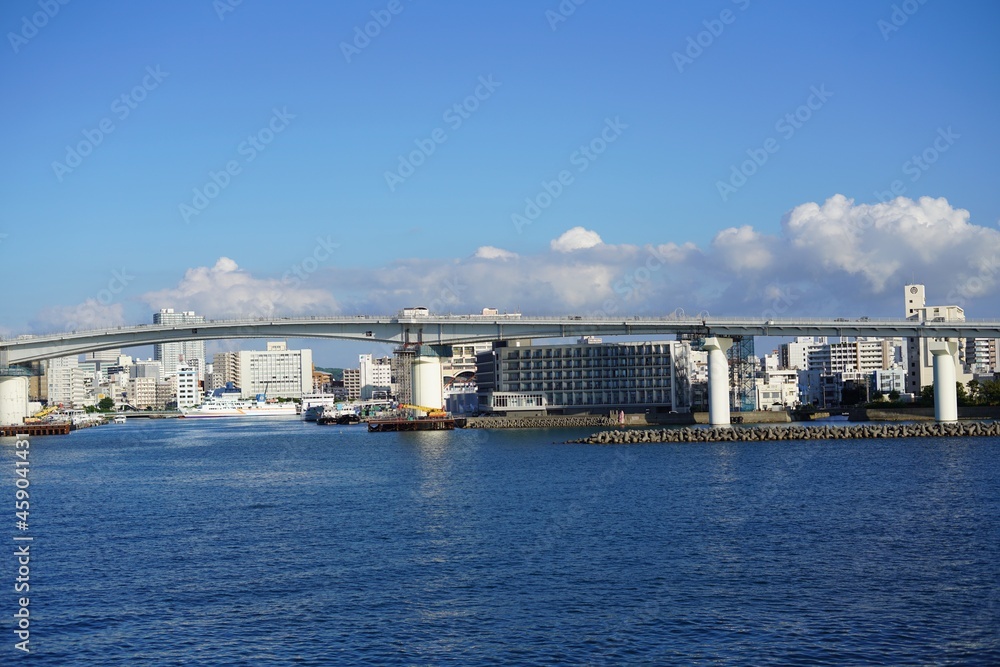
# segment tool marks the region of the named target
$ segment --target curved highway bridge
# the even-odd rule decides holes
[[[901,319],[774,319],[709,317],[703,318],[681,317],[648,318],[536,317],[490,315],[415,316],[348,316],[214,320],[196,324],[148,324],[54,334],[20,336],[0,340],[0,380],[17,373],[4,373],[11,365],[102,350],[181,341],[244,338],[320,338],[371,341],[414,346],[432,356],[444,356],[448,345],[483,341],[572,337],[588,335],[649,337],[685,333],[705,338],[709,357],[710,422],[715,425],[729,424],[728,371],[725,353],[735,336],[862,336],[931,338],[935,375],[936,415],[941,422],[957,419],[957,405],[954,393],[955,362],[959,338],[1000,338],[1000,321],[924,321]]]

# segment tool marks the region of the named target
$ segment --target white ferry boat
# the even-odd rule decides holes
[[[297,405],[293,402],[268,402],[265,394],[259,394],[253,399],[243,399],[239,390],[231,386],[224,388],[217,389],[207,396],[202,404],[189,408],[181,409],[182,417],[187,418],[251,417],[289,416],[294,417],[297,413]]]

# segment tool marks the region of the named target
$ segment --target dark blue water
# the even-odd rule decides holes
[[[565,431],[369,434],[361,427],[320,427],[295,421],[205,422],[166,420],[97,428],[31,442],[31,612],[32,665],[205,665],[920,664],[1000,664],[1000,441],[984,439],[691,444],[608,447],[552,444],[582,433]],[[0,664],[15,664],[13,558],[1,562],[0,611],[5,619]],[[13,529],[13,440],[3,440],[0,491]]]

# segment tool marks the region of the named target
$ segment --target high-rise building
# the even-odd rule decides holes
[[[925,302],[925,289],[923,285],[912,284],[904,286],[904,296],[906,319],[921,322],[958,322],[965,321],[964,309],[957,305],[937,306],[927,306]],[[920,394],[923,387],[933,385],[933,357],[928,348],[932,339],[927,337],[908,337],[906,341],[906,367],[907,373],[906,390],[915,394]],[[972,374],[965,371],[964,362],[966,348],[965,339],[959,339],[959,354],[956,360],[956,380],[964,385],[972,378]]]
[[[48,388],[47,388],[49,404],[79,409],[84,407],[87,401],[86,376],[84,370],[80,368],[78,355],[49,359],[47,371]]]
[[[193,365],[197,359],[198,380],[204,380],[205,351],[204,341],[186,340],[181,342],[162,343],[154,345],[154,359],[162,361],[164,377],[175,375],[179,366],[184,364]],[[196,314],[192,311],[175,312],[173,308],[166,308],[153,315],[153,324],[176,325],[195,325],[204,323],[205,318]]]

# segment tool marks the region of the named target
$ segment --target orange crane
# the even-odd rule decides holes
[[[410,404],[403,404],[399,404],[399,408],[416,410],[425,412],[429,418],[434,418],[447,417],[448,413],[445,411],[440,409]]]

